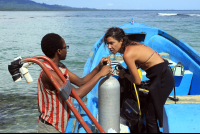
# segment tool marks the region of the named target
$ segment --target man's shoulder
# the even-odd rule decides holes
[[[62,62],[59,62],[58,66],[59,64],[59,67],[63,68],[67,68],[66,67]]]

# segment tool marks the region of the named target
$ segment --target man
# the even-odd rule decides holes
[[[107,75],[111,73],[111,69],[112,69],[110,65],[106,66],[103,66],[103,62],[111,63],[110,62],[110,58],[106,57],[102,58],[102,59],[97,67],[89,74],[83,78],[80,78],[67,69],[64,64],[61,63],[60,60],[65,60],[66,58],[67,51],[67,47],[65,42],[63,38],[58,35],[58,34],[51,33],[44,36],[41,42],[41,47],[44,54],[52,60],[55,64],[61,71],[67,80],[69,80],[68,84],[71,85],[70,82],[78,86],[79,88],[72,87],[81,99],[83,97],[90,92],[97,83],[100,78]],[[45,132],[46,133],[60,133],[60,132],[64,133],[66,129],[67,124],[69,117],[69,112],[70,112],[68,107],[64,100],[58,95],[54,86],[48,77],[44,72],[42,69],[40,76],[38,80],[38,107],[39,111],[41,114],[39,118],[38,132],[41,133]],[[56,79],[60,86],[62,86],[63,82],[53,69],[50,66],[46,61],[43,61],[55,79]],[[66,94],[70,94],[72,89],[68,89]]]

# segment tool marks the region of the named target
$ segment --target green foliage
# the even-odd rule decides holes
[[[49,5],[42,3],[44,4],[37,3],[31,0],[0,0],[0,11],[76,11],[91,10],[95,10],[97,9],[81,8],[74,8],[66,6],[54,5]]]

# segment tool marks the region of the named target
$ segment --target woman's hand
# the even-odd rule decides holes
[[[125,78],[124,75],[126,72],[122,70],[118,70],[118,74],[117,72],[118,76],[122,79]]]
[[[110,75],[112,71],[112,67],[109,65],[105,65],[107,66],[103,66],[99,73],[100,73],[102,77],[107,76],[105,75]]]
[[[106,62],[107,64],[111,64],[111,60],[109,55],[108,57],[103,57],[98,65],[100,71],[104,65],[103,63]]]

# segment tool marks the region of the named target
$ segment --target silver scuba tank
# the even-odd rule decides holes
[[[112,132],[113,133],[119,133],[120,131],[120,85],[117,79],[111,76],[109,76],[102,79],[99,84],[99,90],[98,94],[99,104],[98,103],[99,109],[99,122],[102,127],[106,133]]]

